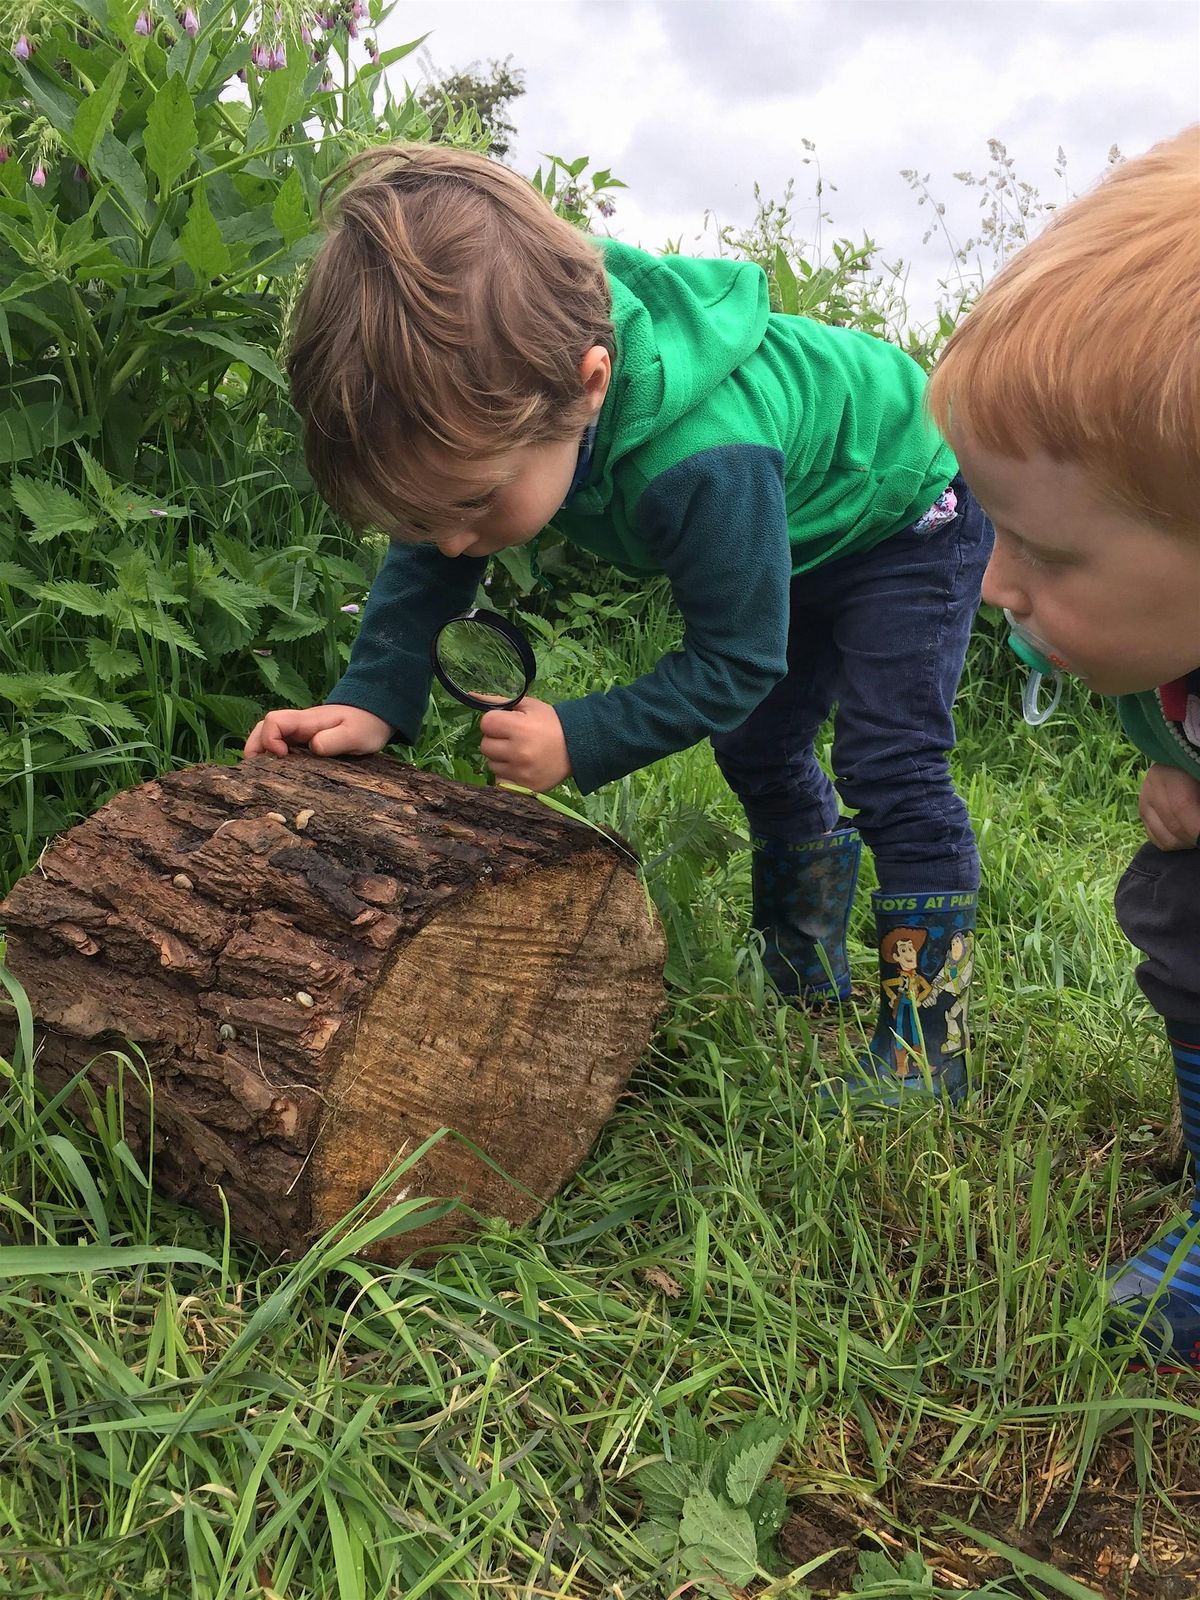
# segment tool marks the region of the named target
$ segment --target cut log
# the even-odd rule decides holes
[[[296,1254],[356,1205],[401,1158],[442,1127],[450,1130],[401,1181],[408,1196],[456,1197],[481,1214],[525,1222],[579,1166],[646,1046],[662,1002],[663,936],[628,851],[605,835],[562,817],[532,798],[450,782],[383,757],[336,762],[296,753],[227,767],[199,766],[126,791],[55,842],[0,906],[10,968],[25,987],[41,1032],[38,1075],[57,1088],[86,1065],[93,1084],[113,1083],[129,1043],[147,1060],[153,1108],[124,1069],[128,1138],[170,1196],[219,1217],[223,1192],[235,1231],[275,1255]],[[388,1262],[463,1235],[462,1210],[369,1252]],[[463,1141],[476,1145],[514,1182],[503,1179]]]

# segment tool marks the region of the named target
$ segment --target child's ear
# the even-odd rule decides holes
[[[592,404],[593,411],[598,412],[603,402],[611,377],[611,356],[603,345],[593,345],[583,356],[579,369],[585,395]]]

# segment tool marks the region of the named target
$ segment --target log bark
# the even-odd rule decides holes
[[[198,766],[125,792],[55,842],[0,907],[11,969],[25,987],[42,1030],[38,1074],[56,1088],[85,1066],[96,1085],[123,1077],[129,1140],[169,1195],[218,1217],[223,1193],[235,1232],[274,1254],[295,1254],[345,1214],[405,1155],[443,1126],[452,1129],[402,1180],[408,1195],[456,1196],[481,1213],[525,1222],[579,1166],[647,1043],[662,1002],[663,937],[627,849],[525,796],[453,783],[382,757],[342,763],[295,753],[230,767]],[[374,1247],[375,1258],[389,1262],[462,1236],[463,1213]],[[153,1105],[118,1055],[132,1045],[146,1059]],[[462,1141],[478,1145],[514,1182],[501,1178]]]

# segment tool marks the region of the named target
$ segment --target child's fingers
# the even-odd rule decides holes
[[[264,753],[284,756],[288,750],[287,741],[273,725],[271,715],[260,721],[251,732],[245,744],[243,754],[248,757]]]
[[[522,723],[518,721],[519,712],[504,710],[486,712],[480,720],[480,730],[485,739],[491,739],[499,741],[506,741],[515,737],[522,727]]]
[[[1143,821],[1148,838],[1159,848],[1165,851],[1194,848],[1197,843],[1196,831],[1187,818],[1173,812],[1164,811],[1153,805],[1144,805],[1143,810]]]
[[[482,739],[480,745],[481,753],[486,761],[495,769],[495,763],[499,761],[511,764],[517,758],[512,739],[491,737]]]

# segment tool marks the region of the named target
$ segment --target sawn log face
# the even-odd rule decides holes
[[[130,1143],[154,1164],[155,1181],[176,1198],[218,1215],[223,1191],[235,1230],[275,1253],[296,1252],[345,1213],[406,1153],[443,1126],[463,1137],[442,1139],[392,1192],[460,1197],[482,1212],[524,1221],[578,1167],[646,1044],[662,1001],[663,937],[626,851],[527,797],[448,782],[382,757],[339,763],[298,754],[188,769],[122,794],[55,843],[0,907],[11,969],[25,986],[42,1033],[38,1072],[56,1087],[86,1064],[94,1085],[124,1079]],[[459,1214],[401,1239],[405,1255],[462,1233],[465,1220]],[[478,1145],[514,1182],[505,1182],[463,1142]],[[154,1084],[152,1102],[135,1082],[148,1072]],[[147,1064],[121,1056],[132,1043]]]

